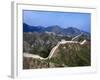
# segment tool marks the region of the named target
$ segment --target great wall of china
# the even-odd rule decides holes
[[[74,37],[74,39],[73,37],[71,41],[62,40],[58,42],[56,46],[52,48],[48,57],[46,58],[41,57],[41,56],[28,53],[24,53],[23,57],[24,56],[25,57],[38,59],[45,60],[52,58],[53,55],[55,51],[59,46],[59,45],[63,44],[72,43],[77,43],[81,45],[82,45],[87,42],[86,41],[86,40],[81,41],[83,42],[74,41],[74,40],[82,35],[81,33],[80,35]]]

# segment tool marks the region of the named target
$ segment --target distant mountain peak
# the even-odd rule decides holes
[[[53,25],[51,26],[46,27],[48,28],[59,29],[61,29],[61,27],[57,25]]]
[[[77,28],[73,27],[71,27],[63,28],[58,25],[54,25],[46,27],[40,26],[31,26],[25,23],[23,23],[23,31],[26,32],[35,32],[42,33],[40,32],[45,33],[45,32],[54,33],[58,35],[67,36],[74,37],[82,33],[86,35],[86,36],[90,35],[90,34]]]
[[[82,31],[80,29],[73,27],[69,27],[65,29],[71,30],[75,30]]]

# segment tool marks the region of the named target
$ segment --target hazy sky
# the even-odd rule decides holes
[[[75,27],[82,30],[89,32],[90,32],[91,22],[91,14],[89,13],[82,13],[68,12],[59,12],[45,11],[34,11],[24,10],[23,13],[23,22],[27,23],[28,25],[35,26],[42,26],[46,27],[54,25],[58,25],[63,28],[71,27]]]

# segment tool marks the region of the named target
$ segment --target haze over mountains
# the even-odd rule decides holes
[[[62,28],[60,26],[56,25],[48,26],[49,27],[39,26],[31,26],[25,23],[23,23],[23,32],[36,32],[40,33],[49,32],[62,36],[71,36],[71,37],[81,34],[81,33],[88,37],[90,36],[90,33],[85,31],[83,31],[74,27]]]

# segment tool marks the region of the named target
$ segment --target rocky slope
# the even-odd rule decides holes
[[[90,44],[88,41],[86,44],[82,45],[75,43],[71,44],[73,43],[69,43],[62,45],[60,45],[53,55],[51,59],[45,60],[36,59],[32,58],[28,58],[24,57],[23,60],[24,58],[23,63],[23,68],[26,69],[31,69],[44,68],[48,68],[63,67],[71,67],[86,66],[90,66],[91,64],[91,57],[90,48]]]
[[[91,64],[91,58],[90,60],[91,56],[90,44],[91,40],[90,37],[90,33],[83,31],[82,31],[78,29],[73,27],[65,28],[61,28],[60,26],[56,25],[51,26],[47,27],[37,26],[31,26],[24,23],[23,24],[23,54],[24,52],[26,53],[30,53],[36,55],[37,55],[44,58],[48,57],[48,54],[49,56],[51,50],[56,46],[59,41],[63,40],[70,41],[73,37],[77,35],[82,34],[81,36],[76,39],[75,40],[79,42],[84,41],[82,40],[86,40],[88,42],[83,45],[77,44],[79,43],[75,44],[74,43],[72,44],[68,43],[66,44],[60,45],[56,51],[55,51],[53,56],[52,58],[47,60],[43,60],[31,58],[23,57],[23,68],[26,69],[42,68],[59,67],[64,67],[68,66],[66,67],[81,66],[90,66]]]

